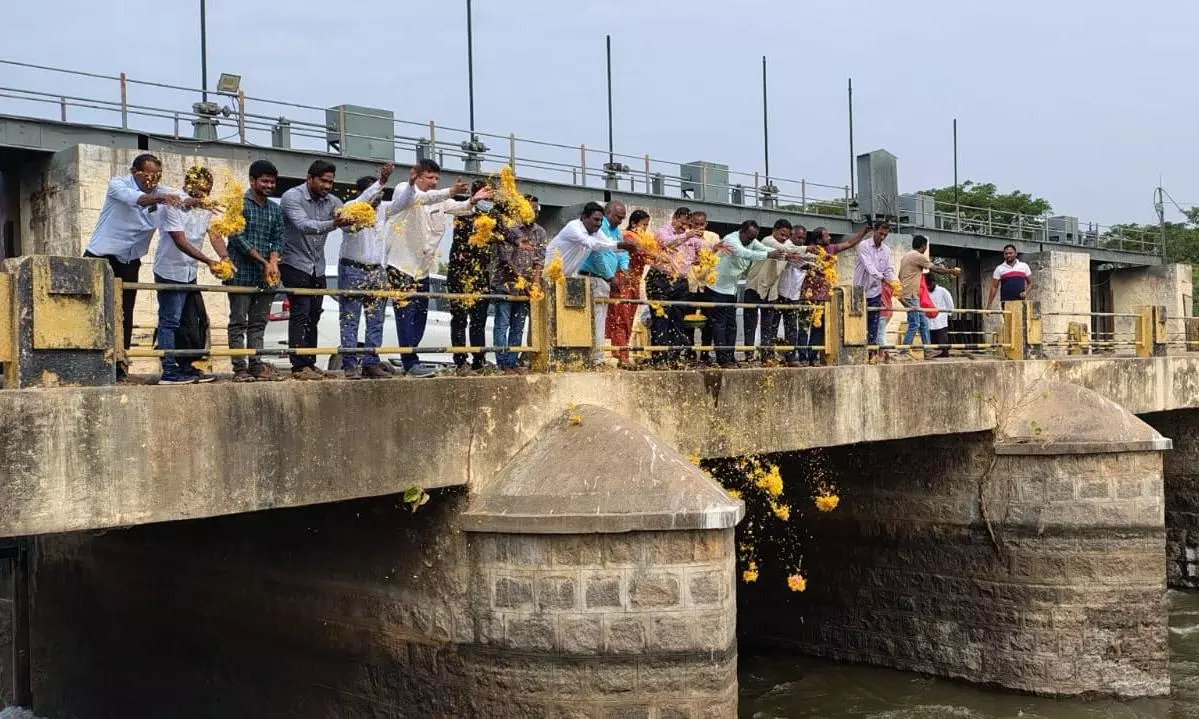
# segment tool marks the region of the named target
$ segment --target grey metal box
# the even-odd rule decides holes
[[[696,161],[680,165],[681,189],[691,191],[691,197],[698,200],[729,203],[729,170],[727,165],[702,161]]]
[[[388,110],[352,105],[341,105],[326,109],[327,141],[329,145],[339,147],[339,153],[346,156],[368,158],[389,161],[394,161],[394,114]],[[345,147],[340,147],[341,139],[341,118],[344,111],[345,122]]]
[[[920,227],[935,227],[935,200],[932,196],[908,193],[899,196],[900,216],[907,218],[906,223]]]
[[[857,156],[858,185],[857,190],[860,211],[866,218],[893,218],[899,215],[897,171],[897,157],[884,150],[878,150]]]
[[[1047,240],[1051,242],[1058,242],[1072,244],[1080,244],[1078,218],[1071,216],[1054,216],[1047,219]]]

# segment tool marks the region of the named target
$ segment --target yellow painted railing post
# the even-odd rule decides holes
[[[1002,307],[1005,313],[1003,317],[1003,328],[1001,332],[1001,342],[1000,353],[1003,358],[1015,360],[1024,359],[1025,342],[1024,321],[1024,301],[1009,301],[1003,303]]]
[[[833,289],[834,306],[839,317],[841,325],[839,333],[827,337],[826,341],[832,344],[839,342],[841,347],[836,350],[838,362],[844,364],[865,362],[867,357],[867,308],[863,288],[856,286],[850,287],[837,287]]]
[[[829,301],[823,303],[822,321],[824,332],[824,360],[826,365],[831,366],[838,364],[843,356],[842,332],[843,322],[841,313],[842,295],[835,289],[830,295]]]
[[[545,293],[539,300],[529,299],[530,309],[529,314],[530,330],[529,335],[530,345],[536,349],[531,353],[530,363],[531,369],[535,372],[545,372],[548,368],[550,359],[549,316],[549,294]],[[554,291],[553,286],[550,291]]]
[[[1156,356],[1164,356],[1166,348],[1166,323],[1165,308],[1160,306],[1142,306],[1137,309],[1135,340],[1135,348],[1137,357],[1146,358]]]
[[[1025,358],[1032,359],[1043,357],[1043,334],[1040,301],[1025,301],[1024,337],[1025,351]]]

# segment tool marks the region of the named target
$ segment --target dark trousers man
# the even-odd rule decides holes
[[[451,306],[451,320],[450,327],[451,343],[455,346],[467,346],[469,327],[469,345],[478,347],[487,345],[486,327],[489,305],[489,300],[478,299],[469,307],[464,307],[465,303],[454,301]],[[483,370],[485,363],[485,352],[474,352],[472,356],[471,368],[475,370]],[[453,358],[456,367],[464,367],[468,356],[464,353],[454,353]]]
[[[823,322],[828,320],[822,317],[822,322],[820,327],[816,327],[809,324],[805,344],[811,347],[823,346],[825,341],[825,331]],[[809,349],[800,354],[801,361],[806,361],[810,364],[814,365],[819,363],[822,358],[822,351],[818,349]]]
[[[661,313],[654,311],[650,326],[651,344],[678,347],[688,344],[683,319],[689,309],[683,305],[663,306]],[[688,284],[685,278],[673,278],[660,270],[651,268],[646,276],[646,294],[648,300],[684,301],[688,296]],[[674,364],[678,362],[681,355],[681,350],[675,349],[664,352],[654,352],[651,361],[655,364],[669,363]]]
[[[931,343],[935,346],[939,346],[938,354],[934,355],[937,357],[946,357],[950,356],[948,346],[950,342],[949,337],[949,327],[931,330]]]
[[[712,323],[710,318],[705,321],[700,331],[700,346],[711,346],[713,342]],[[700,362],[711,363],[712,355],[710,351],[693,352],[688,353],[688,359],[698,358]],[[699,302],[705,301],[705,292],[702,288],[699,292],[688,292],[687,298],[692,301]],[[686,331],[687,344],[692,345],[694,341],[694,333],[689,327]],[[707,310],[702,310],[706,317],[710,314]],[[695,311],[688,308],[688,312]]]
[[[317,329],[323,306],[323,296],[289,294],[290,314],[288,329],[288,341],[291,348],[313,348],[317,346]],[[322,275],[309,274],[285,264],[280,266],[281,279],[285,287],[295,289],[326,289],[326,278]],[[298,372],[307,367],[316,368],[316,357],[312,355],[303,355],[289,354],[293,372]]]
[[[141,263],[141,259],[136,259],[131,262],[126,263],[111,255],[99,256],[85,250],[84,257],[107,259],[115,278],[127,283],[137,282]],[[122,294],[123,345],[126,350],[131,346],[134,306],[138,292],[134,290],[124,290]],[[118,375],[123,376],[125,372],[125,367],[118,367]]]
[[[398,344],[402,347],[418,347],[422,341],[427,322],[429,298],[426,294],[405,299],[396,299],[394,310]],[[427,276],[419,280],[412,276],[402,272],[390,266],[387,271],[391,289],[403,292],[417,292],[428,293],[430,281]],[[414,352],[400,355],[405,371],[412,371],[420,365],[418,354]]]
[[[263,349],[265,329],[268,321],[274,295],[267,293],[261,294],[230,294],[228,299],[230,312],[228,326],[228,344],[231,349]],[[252,378],[267,378],[269,374],[261,356],[255,355],[248,358],[235,356],[231,361],[235,375],[234,379],[240,381]]]
[[[713,328],[713,342],[717,346],[716,355],[717,363],[721,366],[735,366],[736,362],[735,351],[729,348],[736,344],[737,331],[735,295],[728,295],[716,292],[709,288],[705,294],[705,301],[719,303],[717,307],[710,309],[709,314]]]

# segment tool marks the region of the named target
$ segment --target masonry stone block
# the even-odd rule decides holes
[[[577,583],[574,577],[552,576],[539,578],[538,589],[538,598],[537,603],[540,609],[544,611],[575,609],[577,602]]]
[[[661,608],[676,606],[680,600],[680,592],[679,581],[677,577],[669,574],[654,574],[635,575],[630,582],[630,604],[634,609]]]
[[[618,608],[622,606],[622,576],[607,573],[590,575],[586,580],[585,605],[587,609],[597,609]]]

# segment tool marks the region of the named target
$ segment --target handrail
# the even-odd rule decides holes
[[[403,150],[458,154],[501,165],[510,164],[541,171],[571,174],[572,182],[586,186],[589,178],[618,186],[626,180],[634,193],[641,182],[647,195],[674,190],[683,202],[684,188],[696,187],[704,196],[690,199],[733,204],[730,193],[740,190],[741,203],[767,209],[796,204],[803,212],[832,217],[850,215],[851,199],[848,186],[816,182],[725,167],[730,184],[710,183],[703,174],[699,179],[682,177],[683,163],[643,154],[611,153],[612,158],[628,162],[629,172],[610,172],[606,167],[609,153],[597,143],[573,145],[455,127],[391,117],[393,129],[419,128],[428,136],[408,137],[402,132],[393,136],[393,146]],[[130,103],[125,89],[131,86],[191,94],[197,99],[202,90],[170,83],[102,74],[0,58],[0,65],[116,83],[120,86],[119,100],[10,87],[0,88],[0,98],[59,105],[63,122],[69,106],[94,111],[120,113],[122,129],[128,127],[129,115],[174,122],[174,137],[179,138],[178,123],[196,118],[194,109]],[[1019,240],[1054,242],[1048,216],[1026,217],[1017,215],[1004,219],[1007,213],[934,201],[932,224],[939,229],[997,235]],[[270,133],[278,120],[252,108],[275,107],[314,113],[322,119],[329,108],[242,94],[231,110],[239,119],[238,133],[222,140],[248,144],[247,132]],[[1133,252],[1157,253],[1157,241],[1148,230],[1138,239],[1098,224],[1080,222],[1076,243]],[[332,129],[327,122],[286,117],[295,138],[326,142]],[[467,152],[463,145],[471,137],[491,139],[508,146],[508,152]],[[343,109],[343,116],[379,119],[382,115]],[[813,211],[829,204],[845,210],[832,216]],[[834,199],[813,197],[812,192],[836,192]],[[365,137],[342,129],[340,136],[347,139]],[[531,156],[541,150],[570,155]],[[962,215],[987,213],[987,220]],[[761,185],[768,180],[775,188],[771,191]],[[340,154],[350,157],[343,146]],[[211,92],[214,97],[230,97]]]

